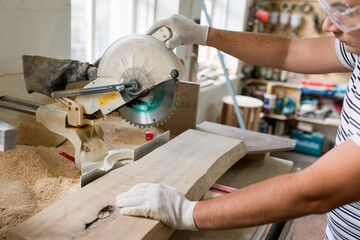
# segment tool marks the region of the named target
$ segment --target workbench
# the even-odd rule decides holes
[[[264,180],[283,174],[299,171],[301,169],[295,168],[292,161],[269,156],[271,152],[291,150],[295,147],[295,142],[292,140],[240,129],[209,122],[204,122],[196,126],[198,130],[225,136],[244,140],[247,146],[248,152],[246,156],[231,167],[216,183],[237,189],[239,189]],[[175,231],[170,240],[191,239],[197,240],[208,239],[229,239],[250,240],[291,239],[294,223],[293,219],[288,221],[264,225],[253,227],[228,230],[210,230],[194,232],[188,231]],[[215,194],[211,195],[209,191],[204,197],[206,199],[219,196]]]
[[[288,173],[294,170],[292,162],[268,156],[271,151],[279,151],[292,149],[294,146],[294,141],[287,139],[266,135],[231,127],[224,126],[218,124],[205,122],[197,126],[197,130],[213,133],[241,140],[246,144],[247,151],[247,155],[222,174],[216,183],[232,187],[237,189],[262,180],[281,174]],[[271,239],[270,236],[278,235],[274,229],[282,228],[284,224],[272,224],[263,226],[248,228],[219,231],[201,231],[197,232],[179,231],[175,232],[169,239],[247,239]],[[114,132],[114,125],[109,120],[109,131]],[[121,132],[127,137],[129,132],[126,133],[125,129],[121,127]],[[291,230],[291,221],[286,224],[287,228]],[[119,133],[116,133],[116,140],[119,140]],[[104,193],[110,189],[103,188]],[[95,190],[94,186],[87,189]],[[140,220],[140,218],[135,218],[131,220]],[[110,139],[113,144],[115,139]],[[47,214],[47,216],[53,216],[53,214]],[[114,118],[116,126],[118,124]]]
[[[216,183],[239,189],[247,186],[278,175],[293,172],[299,170],[294,167],[294,162],[274,157],[269,157],[263,161],[255,161],[251,159],[244,159],[238,162],[223,175]],[[266,239],[288,239],[292,234],[293,221],[291,219],[290,221],[259,226],[254,227],[228,230],[210,230],[194,232],[190,231],[175,231],[170,240],[192,239],[194,240],[217,239],[257,240]]]

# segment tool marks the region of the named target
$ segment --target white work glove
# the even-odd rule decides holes
[[[205,46],[207,41],[209,26],[197,24],[189,19],[181,15],[174,14],[170,17],[166,19],[160,20],[154,23],[149,29],[148,34],[151,34],[155,30],[159,28],[164,26],[170,28],[172,31],[172,38],[166,42],[167,48],[173,49],[178,46],[181,45],[196,44]]]
[[[122,193],[117,196],[116,206],[121,208],[120,212],[124,215],[139,216],[158,220],[173,228],[180,230],[188,230],[197,231],[193,218],[193,212],[197,201],[190,201],[178,190],[176,188],[164,185],[149,183],[142,183],[133,187],[127,192]]]

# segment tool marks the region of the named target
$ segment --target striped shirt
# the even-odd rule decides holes
[[[357,144],[360,146],[360,67],[359,56],[346,52],[344,48],[344,44],[337,40],[335,48],[337,55],[342,64],[347,68],[353,70],[353,73],[348,84],[346,93],[344,99],[340,123],[337,133],[335,145],[338,145],[350,138]],[[327,225],[325,238],[326,240],[349,239],[360,239],[360,201],[358,201],[338,208],[327,213]]]

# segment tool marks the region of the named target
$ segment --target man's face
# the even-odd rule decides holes
[[[341,30],[333,20],[332,21],[330,17],[327,17],[324,22],[323,26],[323,30],[327,32],[333,32],[336,38],[337,38],[341,41],[344,42],[346,51],[359,55],[360,55],[360,29],[353,30],[346,33]],[[325,0],[332,6],[334,6],[335,10],[338,6],[340,9],[347,4],[351,6],[351,7],[355,7],[360,5],[360,1],[356,0]],[[351,20],[355,18],[355,24],[357,24],[360,16],[355,15],[359,17],[347,18]],[[360,11],[356,11],[355,13],[360,15]]]

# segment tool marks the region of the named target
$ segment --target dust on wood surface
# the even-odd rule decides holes
[[[63,151],[71,155],[75,154],[72,144],[68,141],[56,149],[56,146],[65,140],[64,138],[51,132],[40,124],[36,122],[35,117],[30,116],[17,127],[17,148],[0,154],[0,187],[1,191],[0,200],[0,240],[5,239],[6,231],[11,227],[19,224],[48,206],[70,194],[71,189],[75,190],[79,188],[79,180],[81,173],[72,162],[63,157],[58,154],[59,151]],[[125,148],[134,148],[146,142],[145,137],[145,132],[150,130],[154,132],[154,136],[164,131],[157,128],[139,128],[129,125],[119,117],[113,116],[109,116],[106,121],[101,124],[105,133],[104,138],[110,149]]]

